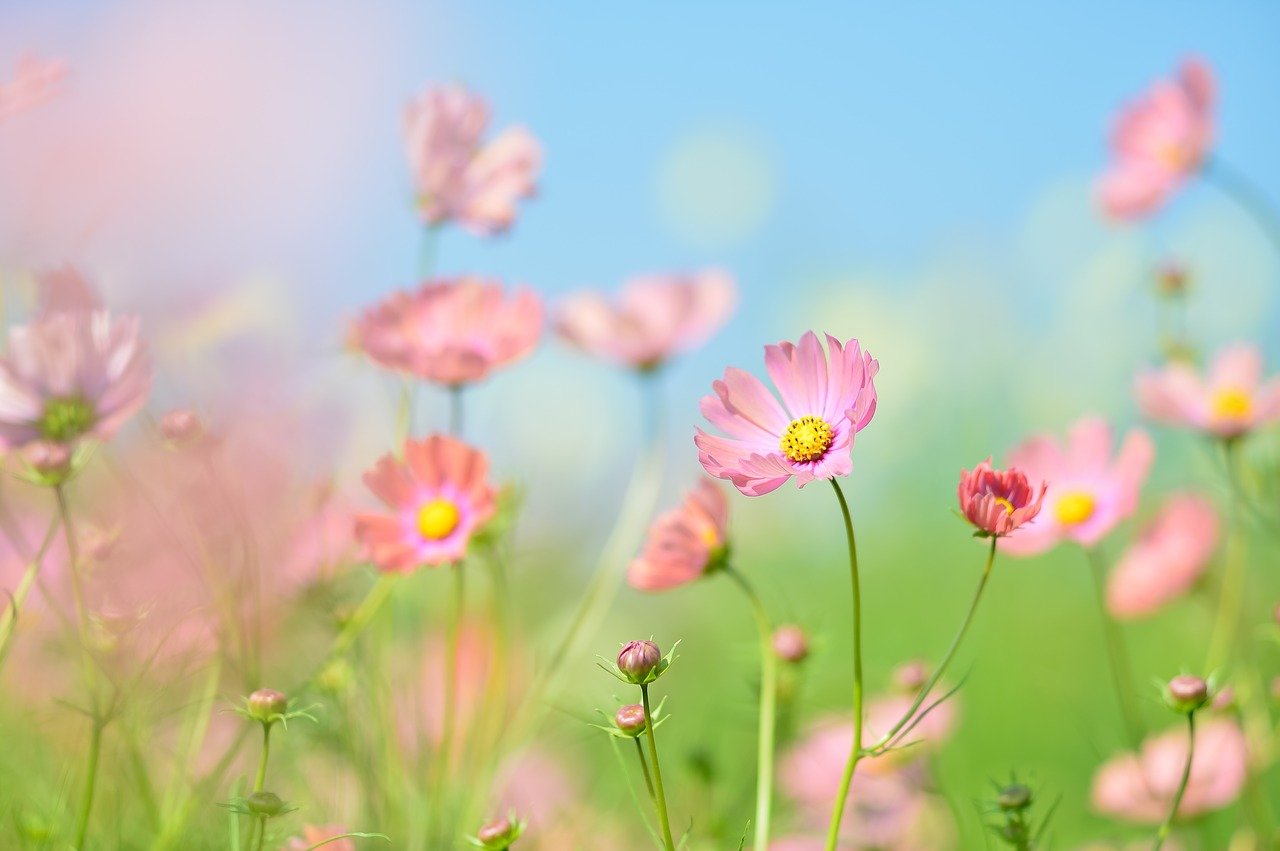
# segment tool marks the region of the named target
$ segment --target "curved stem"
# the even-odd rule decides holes
[[[1164,821],[1159,827],[1153,851],[1160,851],[1167,838],[1188,785],[1194,755],[1195,737],[1195,713],[1187,713],[1188,731],[1188,750],[1179,785],[1174,796],[1170,810]]]
[[[776,725],[777,681],[777,658],[772,645],[772,626],[759,596],[745,577],[727,565],[724,572],[742,589],[750,604],[759,629],[761,675],[757,751],[757,785],[754,844],[755,851],[767,851],[770,830]]]
[[[1276,249],[1280,251],[1280,212],[1247,176],[1220,158],[1215,157],[1206,163],[1202,172],[1206,179],[1234,200],[1249,216],[1272,243]]]
[[[854,530],[847,502],[837,480],[831,479],[841,509],[845,530],[849,555],[851,584],[852,650],[854,675],[852,688],[853,742],[834,805],[825,847],[826,851],[835,851],[852,778],[862,754],[863,708],[863,679],[861,645],[861,595]]]
[[[646,721],[646,736],[648,741],[650,756],[652,763],[656,806],[666,851],[675,851],[675,845],[672,836],[656,743],[654,724],[650,723],[652,716],[648,689],[648,685],[641,685],[642,700]]]
[[[1104,596],[1105,570],[1102,560],[1096,549],[1086,548],[1085,553],[1090,566],[1098,609],[1109,659],[1109,668],[1130,748],[1135,753],[1140,751],[1144,733],[1144,727],[1138,708],[1134,703],[1131,689],[1135,681],[1122,638],[1116,624],[1107,611]]]

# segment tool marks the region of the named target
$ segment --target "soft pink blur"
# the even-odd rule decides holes
[[[1234,344],[1218,350],[1206,375],[1184,362],[1172,362],[1157,370],[1140,373],[1136,379],[1135,390],[1138,403],[1144,414],[1156,421],[1201,431],[1224,438],[1235,437],[1280,419],[1280,375],[1263,381],[1263,357],[1260,348],[1250,344]]]
[[[728,502],[722,489],[714,482],[703,479],[689,492],[680,506],[661,515],[651,527],[642,553],[632,561],[628,569],[628,580],[632,587],[642,590],[666,590],[699,579],[715,559],[722,556],[727,543]]]
[[[965,518],[986,535],[999,537],[1009,535],[1025,523],[1032,522],[1040,510],[1047,486],[1041,481],[1036,489],[1029,483],[1026,476],[1018,469],[994,470],[989,457],[971,470],[962,470],[957,490],[958,501]]]
[[[1143,529],[1135,541],[1117,562],[1108,580],[1106,591],[1107,609],[1118,618],[1132,618],[1150,614],[1188,591],[1205,571],[1217,547],[1220,525],[1218,514],[1209,501],[1195,494],[1183,493],[1169,496],[1158,513]]]
[[[41,105],[59,94],[68,70],[64,62],[57,59],[47,59],[28,53],[20,57],[11,77],[7,80],[0,79],[0,123]]]

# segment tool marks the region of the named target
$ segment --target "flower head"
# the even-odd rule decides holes
[[[1222,349],[1217,353],[1207,375],[1202,375],[1191,365],[1181,362],[1170,363],[1158,370],[1145,372],[1138,376],[1135,389],[1139,407],[1152,420],[1199,430],[1223,438],[1234,438],[1280,418],[1280,377],[1262,380],[1262,354],[1255,345],[1237,344]]]
[[[979,531],[980,535],[999,537],[1008,535],[1022,525],[1034,519],[1039,512],[1045,495],[1046,487],[1042,481],[1037,491],[1028,483],[1027,476],[1018,469],[1000,470],[993,469],[989,458],[976,466],[973,471],[962,470],[957,492],[961,509],[965,516]]]
[[[1129,219],[1142,217],[1157,210],[1185,180],[1202,166],[1213,140],[1214,81],[1209,67],[1195,58],[1183,62],[1176,79],[1158,81],[1142,97],[1127,105],[1119,115],[1111,139],[1113,162],[1098,182],[1098,197],[1105,212],[1116,218]]]
[[[831,479],[851,473],[853,436],[871,421],[877,404],[874,382],[879,363],[861,349],[856,339],[843,344],[828,334],[826,353],[814,332],[806,332],[798,346],[788,342],[766,347],[765,366],[781,397],[781,402],[754,376],[731,366],[713,386],[714,394],[703,397],[700,407],[705,418],[728,435],[723,437],[698,429],[695,441],[703,468],[712,476],[730,480],[744,495],[757,496],[773,491],[794,476],[800,487],[818,478]]]
[[[628,580],[633,587],[643,590],[664,590],[694,581],[723,563],[727,550],[726,534],[728,503],[721,488],[709,480],[702,480],[689,492],[681,506],[661,515],[652,526],[642,554],[632,561],[628,573]]]
[[[518,289],[508,296],[499,282],[470,277],[426,281],[416,291],[395,293],[368,310],[353,326],[354,342],[379,365],[447,386],[459,386],[480,381],[496,368],[507,366],[531,353],[541,334],[542,306],[536,294],[524,288]]]
[[[631,681],[637,683],[648,680],[658,669],[663,659],[660,648],[653,642],[648,640],[634,640],[626,643],[618,655],[616,662],[618,670]]]
[[[627,280],[613,304],[595,292],[580,293],[567,299],[560,309],[556,322],[557,332],[570,343],[599,358],[642,370],[656,368],[674,355],[700,346],[725,323],[736,302],[736,292],[732,277],[719,269],[686,274],[647,275]]]
[[[375,564],[383,571],[408,572],[421,565],[436,566],[464,558],[471,535],[494,514],[496,491],[487,479],[488,461],[483,453],[454,438],[436,435],[420,441],[405,441],[403,462],[388,453],[363,475],[365,484],[391,511],[384,514],[363,514],[356,516],[356,535]]]
[[[1085,418],[1072,425],[1065,444],[1045,435],[1032,437],[1008,454],[1010,466],[1022,470],[1030,481],[1045,481],[1047,489],[1037,520],[1007,540],[1004,549],[1009,553],[1028,555],[1046,551],[1063,540],[1072,540],[1087,547],[1095,545],[1119,522],[1133,513],[1137,506],[1139,491],[1154,458],[1154,443],[1144,430],[1134,429],[1127,434],[1118,452],[1112,458],[1112,429],[1104,420]]]
[[[1212,696],[1209,684],[1203,679],[1197,676],[1185,674],[1173,677],[1165,686],[1163,696],[1167,705],[1175,711],[1184,714],[1194,712],[1209,703]]]
[[[489,235],[507,230],[515,219],[517,201],[536,195],[536,182],[542,162],[542,150],[535,138],[521,126],[506,129],[486,143],[481,140],[489,122],[489,108],[483,99],[459,85],[430,87],[407,105],[404,118],[405,145],[417,195],[419,214],[431,226],[454,220],[477,235]]]
[[[647,723],[647,716],[642,704],[631,704],[620,707],[615,713],[614,722],[617,729],[631,736],[638,736],[645,731]]]
[[[1117,618],[1133,618],[1152,613],[1189,590],[1208,567],[1218,543],[1220,522],[1213,505],[1200,496],[1185,493],[1170,496],[1156,515],[1140,533],[1137,539],[1119,559],[1107,582],[1106,598],[1108,611]]]

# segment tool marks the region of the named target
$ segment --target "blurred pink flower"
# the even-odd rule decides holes
[[[68,263],[60,267],[44,271],[36,276],[38,291],[38,317],[45,318],[58,313],[90,312],[103,309],[104,305],[96,290],[77,269]]]
[[[827,334],[828,355],[812,330],[802,337],[798,346],[788,342],[766,346],[765,366],[782,399],[782,405],[756,376],[731,366],[713,386],[715,393],[702,398],[700,408],[709,423],[728,434],[727,438],[697,429],[695,440],[703,467],[711,476],[730,480],[744,495],[757,496],[769,493],[794,476],[800,488],[814,480],[848,475],[852,469],[851,452],[855,434],[872,421],[877,399],[874,381],[879,362],[861,350],[856,338],[843,345],[835,338]]]
[[[107,440],[145,404],[151,386],[152,372],[140,335],[136,317],[113,318],[105,311],[52,314],[31,324],[11,329],[8,354],[0,361],[0,447],[17,450],[41,439],[70,445],[85,437]]]
[[[65,63],[56,59],[43,59],[32,54],[24,54],[19,58],[12,77],[7,81],[0,81],[0,123],[46,102],[57,95],[68,72]]]
[[[1208,154],[1214,132],[1213,110],[1215,95],[1212,74],[1205,62],[1192,58],[1184,61],[1176,79],[1158,81],[1142,97],[1123,107],[1112,133],[1112,163],[1098,182],[1098,198],[1105,212],[1116,218],[1129,219],[1138,218],[1157,210],[1186,179],[1200,169]]]
[[[989,458],[976,466],[973,471],[962,470],[957,492],[959,502],[966,519],[987,536],[1005,537],[1025,523],[1032,521],[1039,512],[1044,498],[1046,486],[1042,481],[1037,491],[1029,484],[1026,476],[1019,469],[994,470]]]
[[[471,535],[495,514],[495,488],[487,481],[488,461],[484,453],[454,438],[437,434],[421,441],[407,440],[404,445],[404,462],[386,454],[362,477],[366,485],[393,513],[387,514],[357,514],[354,531],[370,557],[382,571],[408,572],[422,565],[437,566],[464,558]]]
[[[326,484],[316,488],[308,503],[309,512],[296,527],[286,551],[282,566],[284,575],[295,590],[304,588],[318,581],[328,579],[356,560],[359,545],[351,519],[353,511],[351,503],[345,496],[334,494]]]
[[[500,282],[473,277],[428,280],[415,291],[395,293],[369,309],[353,326],[353,340],[371,359],[385,367],[448,386],[458,386],[483,380],[490,372],[525,357],[533,350],[541,334],[542,304],[534,293],[521,287],[507,297]]]
[[[458,85],[430,87],[407,105],[404,120],[405,143],[422,218],[431,226],[453,220],[479,236],[503,232],[514,222],[517,201],[536,195],[536,180],[542,164],[542,147],[524,127],[508,127],[485,144],[481,138],[489,124],[489,108],[483,99]]]
[[[1236,344],[1218,350],[1206,377],[1186,363],[1172,362],[1157,370],[1139,374],[1136,380],[1136,396],[1143,413],[1154,420],[1199,430],[1225,438],[1235,437],[1280,418],[1280,376],[1262,381],[1262,352],[1254,345]]]
[[[586,292],[571,296],[561,305],[556,322],[557,332],[566,340],[590,354],[622,365],[644,370],[658,367],[672,356],[703,344],[724,324],[736,303],[736,290],[732,278],[721,270],[709,270],[696,273],[641,276],[628,280],[613,303],[598,293]]]
[[[1038,520],[1007,540],[1004,549],[1011,554],[1028,555],[1044,552],[1065,539],[1088,547],[1095,545],[1121,521],[1136,510],[1140,488],[1146,478],[1154,457],[1154,443],[1145,431],[1136,428],[1129,432],[1116,455],[1112,457],[1112,428],[1102,419],[1085,418],[1072,425],[1065,445],[1050,436],[1042,435],[1029,438],[1008,454],[1009,466],[1023,470],[1029,479],[1046,482],[1047,490]]]
[[[291,838],[287,844],[282,847],[281,851],[306,851],[315,845],[333,837],[350,832],[348,828],[335,825],[318,826],[310,825],[304,825],[301,836]],[[356,851],[355,839],[345,838],[323,844],[324,851]]]
[[[1099,768],[1093,779],[1092,800],[1095,809],[1108,816],[1140,823],[1159,823],[1168,812],[1180,780],[1187,753],[1187,735],[1184,725],[1146,740],[1139,755],[1126,753],[1113,758]],[[1234,721],[1212,718],[1198,725],[1190,779],[1178,813],[1185,818],[1228,806],[1239,795],[1246,776],[1248,754],[1244,735]]]
[[[446,703],[446,672],[450,662],[448,639],[438,632],[427,637],[424,643],[420,669],[401,679],[411,684],[411,689],[400,694],[396,712],[398,731],[402,744],[414,754],[423,754],[443,740]],[[474,620],[465,620],[459,630],[457,653],[453,660],[455,676],[454,705],[455,733],[462,738],[479,723],[497,648],[497,638],[488,624]],[[454,759],[462,755],[455,752]]]
[[[648,538],[641,554],[630,563],[627,579],[633,587],[642,590],[665,590],[696,580],[724,556],[727,544],[728,503],[721,488],[711,481],[703,479],[689,492],[681,505],[661,515],[650,528]]]
[[[1217,547],[1219,535],[1219,518],[1212,504],[1201,496],[1186,493],[1170,495],[1157,514],[1144,528],[1137,539],[1117,562],[1107,584],[1106,595],[1108,611],[1117,618],[1132,618],[1151,613],[1189,590],[1206,569]]]

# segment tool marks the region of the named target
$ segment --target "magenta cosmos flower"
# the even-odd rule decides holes
[[[879,362],[861,350],[856,338],[843,345],[829,334],[826,353],[814,332],[807,332],[796,346],[788,341],[765,347],[766,369],[781,397],[781,402],[754,376],[731,366],[713,386],[714,395],[705,396],[699,405],[703,416],[728,436],[720,436],[698,429],[695,440],[703,467],[711,476],[730,480],[743,495],[758,496],[773,491],[793,476],[801,487],[816,479],[831,479],[851,473],[853,436],[867,425],[874,415],[877,397],[874,382]]]
[[[536,345],[542,328],[542,303],[531,290],[520,288],[507,296],[499,282],[473,277],[430,280],[411,292],[396,292],[371,308],[353,325],[354,342],[379,365],[443,385],[459,386],[480,381],[496,368],[506,366],[528,355]]]
[[[1149,614],[1188,591],[1205,571],[1217,547],[1220,528],[1219,516],[1208,500],[1194,494],[1174,494],[1167,499],[1156,516],[1144,528],[1136,540],[1118,561],[1108,580],[1106,592],[1107,608],[1116,618],[1133,618]]]
[[[43,59],[31,54],[25,54],[19,58],[12,78],[6,82],[0,82],[0,122],[39,106],[57,95],[67,74],[66,64],[57,59]]]
[[[10,334],[8,355],[0,360],[0,446],[7,450],[22,449],[41,441],[71,446],[82,439],[108,440],[146,401],[151,385],[152,373],[135,317],[113,317],[106,311],[56,312],[26,326],[15,327]]]
[[[652,525],[643,552],[630,563],[627,581],[639,590],[664,590],[694,581],[723,563],[727,553],[726,531],[728,516],[728,503],[720,487],[708,480],[702,480],[690,491],[681,505],[661,515]]]
[[[1147,740],[1138,754],[1125,753],[1108,761],[1094,775],[1091,799],[1096,810],[1108,816],[1139,823],[1157,824],[1167,815],[1178,786],[1187,756],[1187,733],[1182,726]],[[1234,721],[1213,718],[1198,726],[1189,782],[1178,812],[1183,818],[1205,813],[1228,806],[1239,795],[1246,777],[1248,755],[1244,735]]]
[[[1233,438],[1280,418],[1280,376],[1262,381],[1262,354],[1255,345],[1236,344],[1221,349],[1216,355],[1207,375],[1202,375],[1186,363],[1176,362],[1138,376],[1135,389],[1138,405],[1153,420],[1200,430],[1224,438]]]
[[[985,536],[1001,537],[1008,535],[1022,525],[1034,519],[1041,509],[1046,487],[1042,481],[1037,490],[1028,483],[1027,476],[1017,469],[994,470],[989,458],[977,465],[973,471],[962,470],[957,492],[961,510],[966,518]]]
[[[1111,139],[1113,161],[1098,183],[1098,197],[1105,212],[1114,217],[1125,219],[1138,218],[1157,210],[1186,179],[1200,169],[1208,153],[1213,137],[1214,82],[1209,67],[1197,59],[1188,59],[1182,64],[1177,79],[1158,81],[1140,98],[1124,107],[1117,120]]]
[[[482,452],[452,437],[436,435],[421,441],[409,440],[404,443],[404,461],[400,461],[390,454],[384,456],[362,477],[367,487],[390,509],[390,513],[357,515],[355,533],[369,556],[382,571],[407,572],[423,565],[438,566],[464,558],[472,534],[495,513],[495,490],[487,480],[488,460]]]
[[[1030,480],[1045,482],[1047,489],[1038,519],[1007,540],[1004,550],[1013,554],[1028,555],[1044,552],[1065,539],[1088,547],[1095,545],[1122,520],[1136,511],[1140,489],[1154,458],[1154,445],[1148,434],[1140,429],[1130,430],[1116,456],[1112,457],[1112,429],[1105,421],[1086,417],[1072,426],[1065,445],[1048,435],[1033,436],[1008,454],[1010,466],[1023,470]]]
[[[674,355],[694,348],[706,342],[725,322],[736,304],[736,289],[732,278],[721,270],[707,270],[698,273],[639,276],[628,280],[612,303],[600,294],[589,292],[573,295],[561,305],[556,325],[558,333],[572,344],[594,356],[626,366],[644,370],[655,368]]]
[[[515,219],[517,201],[536,194],[536,181],[542,162],[542,150],[532,135],[522,127],[507,128],[485,144],[481,139],[489,123],[489,108],[483,99],[458,85],[428,88],[406,107],[404,121],[405,146],[417,194],[419,212],[426,223],[436,225],[453,220],[476,234],[487,235],[507,230]]]

